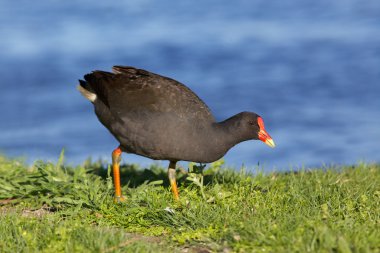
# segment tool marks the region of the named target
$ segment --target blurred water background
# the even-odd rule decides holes
[[[260,164],[267,170],[328,164],[350,164],[360,161],[380,161],[380,0],[329,0],[309,1],[299,0],[287,1],[245,0],[168,1],[141,0],[117,1],[31,1],[27,0],[11,1],[1,0],[0,8],[0,152],[13,157],[24,156],[30,162],[39,159],[55,161],[63,147],[66,151],[66,162],[73,164],[81,163],[90,156],[94,159],[102,158],[109,161],[111,152],[118,144],[98,121],[89,102],[82,98],[75,88],[80,77],[95,69],[110,70],[113,65],[129,65],[149,70],[178,80],[187,85],[207,103],[219,121],[241,111],[254,111],[263,116],[267,129],[278,146],[273,150],[259,142],[245,142],[232,149],[225,157],[227,163],[238,167],[243,164],[250,167]],[[147,165],[153,161],[134,155],[123,155],[123,161]]]

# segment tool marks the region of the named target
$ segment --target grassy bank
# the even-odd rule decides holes
[[[141,169],[131,165],[122,167],[123,191],[127,198],[127,203],[113,204],[112,181],[106,166],[101,163],[89,163],[75,168],[63,166],[62,159],[56,164],[38,162],[28,167],[18,161],[0,157],[0,252],[207,252],[211,251],[232,252],[380,252],[380,165],[360,164],[355,166],[307,170],[287,173],[250,174],[242,170],[236,172],[223,166],[221,162],[213,163],[202,175],[182,172],[177,176],[180,183],[180,204],[173,201],[166,177],[166,169],[153,166],[148,169]]]

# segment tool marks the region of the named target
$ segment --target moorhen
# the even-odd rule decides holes
[[[221,122],[216,122],[208,107],[197,95],[184,85],[170,78],[132,67],[124,66],[113,66],[113,73],[102,71],[94,71],[84,76],[85,80],[79,80],[78,89],[82,95],[93,103],[96,115],[100,121],[121,144],[112,152],[112,163],[115,191],[115,201],[120,202],[123,198],[121,194],[119,166],[122,152],[138,154],[156,160],[169,160],[168,175],[172,191],[175,199],[179,199],[175,173],[176,163],[181,160],[203,163],[208,163],[218,160],[231,148],[238,143],[249,140],[261,140],[271,147],[275,147],[273,140],[265,130],[263,119],[254,112],[241,112]]]

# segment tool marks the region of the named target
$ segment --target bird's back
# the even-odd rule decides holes
[[[187,118],[189,121],[194,119],[209,121],[215,121],[208,107],[197,95],[184,85],[172,79],[143,70],[130,67],[125,67],[115,66],[113,69],[114,73],[99,71],[95,71],[84,76],[87,83],[97,96],[117,117],[122,119],[131,114],[140,113],[171,113],[176,115],[181,118]]]

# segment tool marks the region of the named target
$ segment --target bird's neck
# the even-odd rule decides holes
[[[214,140],[210,143],[217,144],[223,146],[226,150],[228,150],[237,144],[244,141],[251,139],[251,138],[247,136],[239,130],[241,122],[241,118],[239,114],[237,114],[223,121],[219,122],[215,122],[212,127],[214,130],[210,136],[210,138]]]

